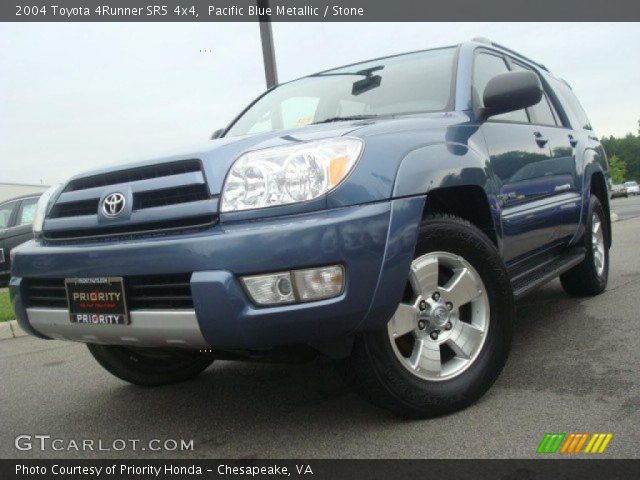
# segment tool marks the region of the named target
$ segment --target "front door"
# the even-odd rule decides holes
[[[503,255],[507,263],[511,262],[526,254],[547,248],[557,238],[557,230],[562,222],[554,216],[553,197],[557,194],[556,187],[544,173],[549,165],[553,162],[549,141],[531,120],[531,113],[526,109],[491,117],[481,125],[481,129],[486,141],[500,208],[503,239]],[[474,100],[482,106],[482,94],[487,84],[493,77],[511,71],[505,56],[493,51],[479,50],[475,57],[473,73]]]

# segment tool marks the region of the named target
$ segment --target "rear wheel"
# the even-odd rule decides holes
[[[148,386],[155,386],[181,382],[188,380],[197,376],[212,363],[212,359],[197,352],[174,349],[136,348],[131,347],[87,344],[89,351],[102,367],[118,378],[137,385]]]
[[[405,416],[426,417],[444,414],[466,407],[481,397],[497,378],[506,360],[510,343],[514,310],[511,286],[503,263],[494,245],[480,230],[463,220],[449,216],[429,216],[423,223],[403,299],[384,330],[362,334],[357,340],[346,372],[358,391],[370,401]]]
[[[580,264],[560,276],[561,283],[564,289],[568,294],[576,296],[591,296],[599,294],[605,290],[608,280],[609,264],[608,231],[606,227],[606,216],[603,208],[597,197],[591,195],[588,221],[583,244],[587,251],[585,258]]]

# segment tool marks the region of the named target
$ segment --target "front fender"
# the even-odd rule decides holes
[[[472,185],[481,187],[489,194],[495,194],[493,183],[490,173],[489,163],[486,156],[462,143],[438,143],[424,146],[408,153],[400,163],[394,184],[393,193],[393,198],[424,194],[434,189],[441,188]]]
[[[459,143],[433,143],[413,150],[404,157],[398,168],[393,188],[390,223],[382,266],[375,294],[368,315],[357,330],[373,330],[383,327],[395,311],[404,291],[417,240],[418,229],[422,220],[428,192],[434,189],[463,186],[477,186],[483,189],[489,198],[495,226],[499,226],[499,213],[492,179],[489,173],[488,161],[480,152]]]

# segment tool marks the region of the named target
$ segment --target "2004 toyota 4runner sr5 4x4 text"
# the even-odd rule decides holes
[[[557,276],[570,295],[596,295],[606,288],[611,240],[608,194],[609,172],[605,154],[570,86],[536,62],[482,38],[461,45],[398,55],[332,69],[279,85],[265,92],[204,147],[186,154],[82,174],[50,190],[40,198],[34,222],[35,238],[12,251],[11,297],[21,327],[37,337],[85,342],[95,359],[112,374],[135,384],[156,385],[192,379],[216,359],[305,361],[320,353],[336,360],[348,381],[368,400],[407,416],[433,416],[463,408],[481,397],[497,378],[507,359],[514,319],[514,300]]]

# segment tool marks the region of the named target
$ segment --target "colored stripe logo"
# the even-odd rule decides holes
[[[546,433],[537,448],[537,453],[542,454],[552,454],[556,453],[563,454],[576,454],[580,453],[595,454],[602,454],[606,449],[613,436],[613,433],[581,433]]]

